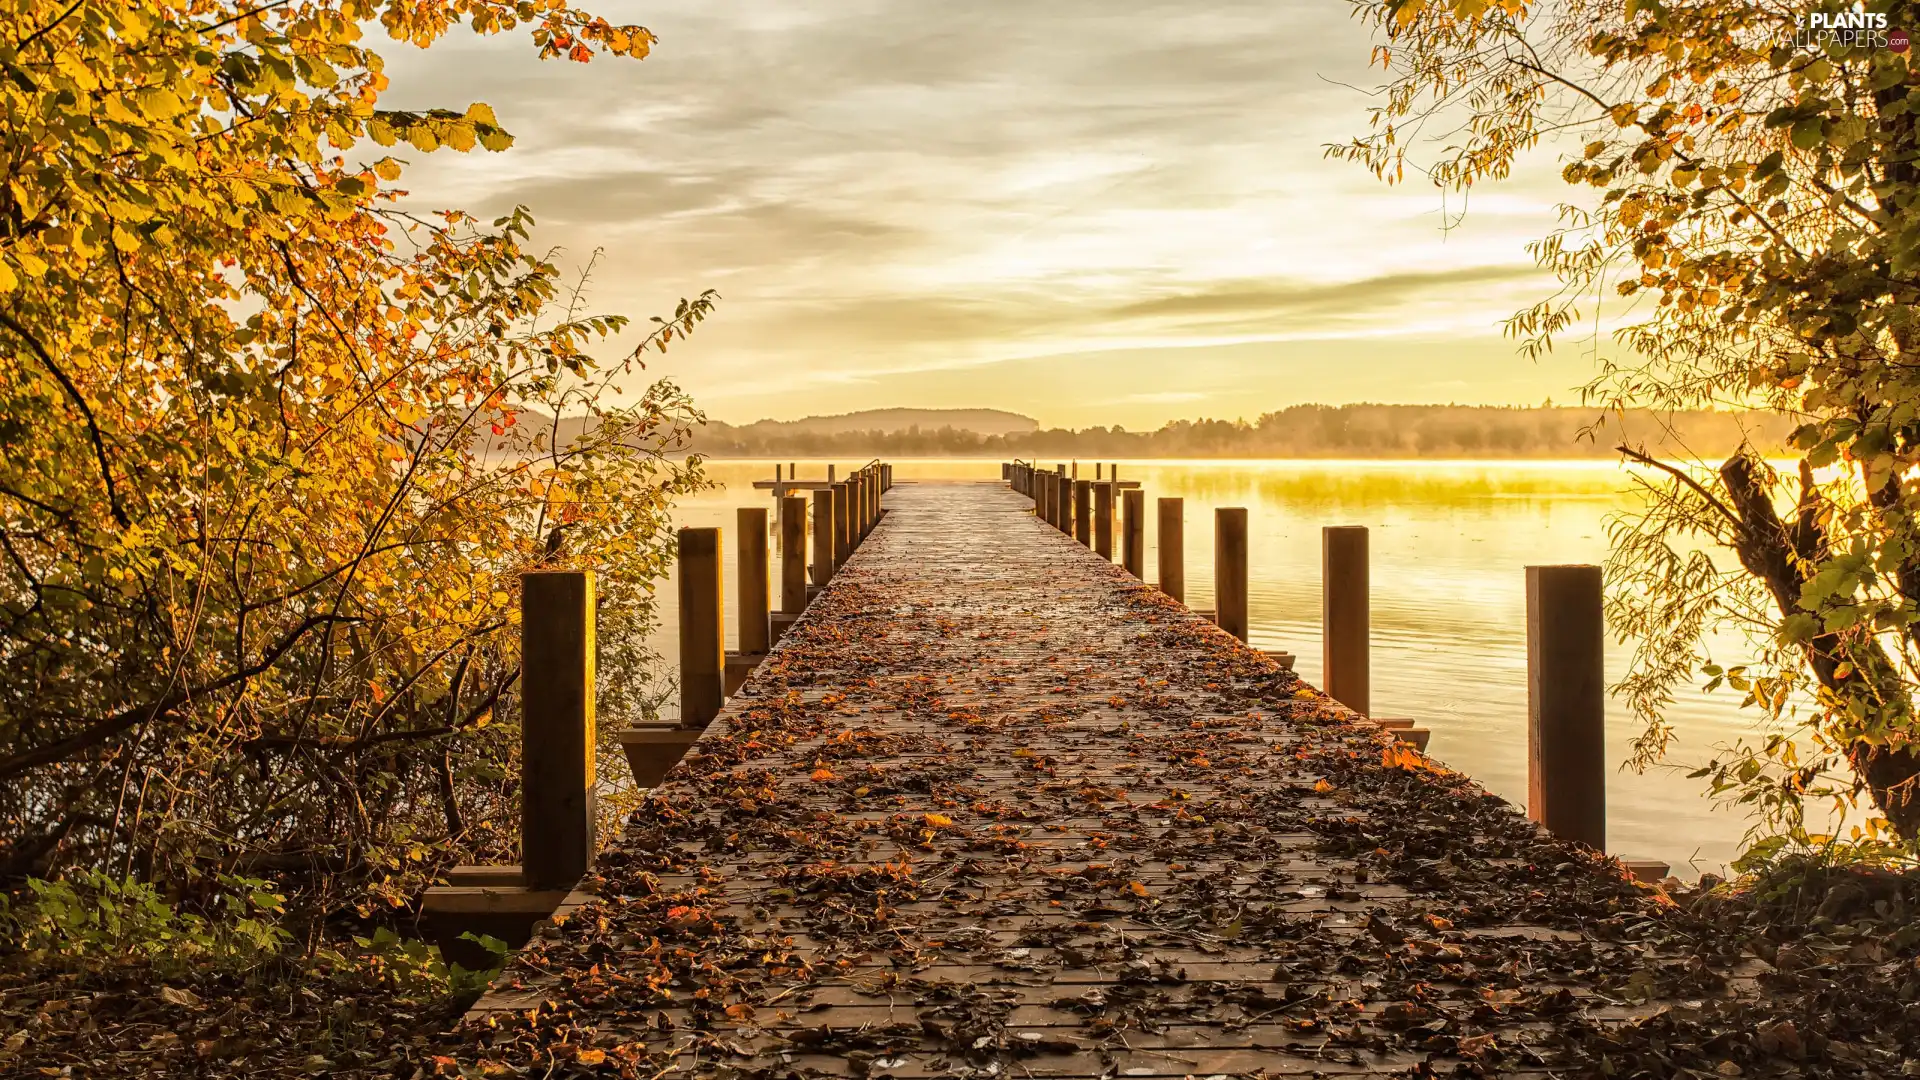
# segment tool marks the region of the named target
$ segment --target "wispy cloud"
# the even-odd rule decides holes
[[[1131,417],[1172,416],[1205,399],[1159,385],[1153,366],[1119,365],[1099,392],[1031,401],[1030,391],[1092,355],[1178,351],[1183,365],[1251,393],[1271,393],[1269,356],[1301,343],[1473,338],[1474,348],[1446,350],[1449,382],[1478,387],[1481,400],[1534,400],[1578,380],[1564,368],[1516,365],[1496,323],[1540,289],[1521,244],[1551,226],[1556,183],[1543,167],[1497,198],[1479,197],[1464,226],[1443,233],[1440,196],[1424,189],[1388,189],[1320,151],[1364,127],[1365,98],[1337,84],[1371,85],[1365,38],[1341,6],[1225,0],[1175,5],[1159,0],[983,0],[949,7],[903,0],[794,4],[759,0],[605,4],[608,17],[647,23],[663,40],[645,63],[540,64],[519,36],[455,39],[426,53],[387,45],[396,106],[490,103],[519,140],[507,155],[427,155],[408,171],[415,201],[496,212],[525,203],[541,222],[539,237],[578,261],[603,248],[591,298],[599,306],[645,316],[707,286],[722,292],[721,309],[693,340],[659,364],[730,421],[889,404],[968,404],[1026,409],[1050,423],[1094,423],[1123,406]],[[1315,372],[1299,396],[1339,400],[1379,397],[1406,384],[1351,362]]]

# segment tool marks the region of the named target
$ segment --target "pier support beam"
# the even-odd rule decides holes
[[[1184,603],[1184,498],[1157,498],[1157,554],[1158,586],[1163,593],[1176,601]]]
[[[768,511],[763,507],[737,509],[736,561],[739,652],[745,654],[765,654],[771,645],[769,588]]]
[[[1125,569],[1135,577],[1144,580],[1144,517],[1145,493],[1137,488],[1122,491],[1123,510],[1122,517],[1122,562]]]
[[[835,550],[834,495],[831,489],[815,489],[812,493],[813,515],[813,549],[812,576],[814,585],[823,586],[829,581],[836,565],[834,555]]]
[[[1092,481],[1074,479],[1073,484],[1073,499],[1074,537],[1083,546],[1091,547],[1092,517]]]
[[[1216,625],[1242,642],[1248,641],[1248,553],[1247,510],[1243,508],[1216,508],[1214,557]]]
[[[834,564],[836,571],[852,554],[851,508],[851,494],[846,481],[836,481],[833,485],[834,519]]]
[[[1073,491],[1073,481],[1063,471],[1055,476],[1055,516],[1054,523],[1061,532],[1071,535],[1071,510]]]
[[[1370,639],[1368,531],[1364,526],[1323,527],[1323,682],[1327,693],[1364,716],[1370,712]]]
[[[534,889],[569,889],[584,875],[596,852],[595,776],[595,578],[589,570],[526,573],[522,579],[522,867],[525,885]]]
[[[1101,557],[1111,561],[1114,548],[1114,487],[1111,482],[1095,481],[1093,497],[1094,505],[1093,509],[1094,549]]]
[[[716,716],[724,701],[724,630],[722,612],[723,595],[720,553],[721,530],[717,528],[682,528],[678,535],[678,573],[681,727],[704,728]]]
[[[804,609],[807,599],[806,534],[807,500],[799,496],[786,496],[781,499],[781,579],[780,612],[790,616],[797,615]],[[778,620],[770,620],[773,640],[777,642],[784,625]]]
[[[1604,643],[1603,584],[1601,567],[1590,565],[1527,566],[1526,570],[1528,649],[1529,816],[1561,838],[1605,851]]]

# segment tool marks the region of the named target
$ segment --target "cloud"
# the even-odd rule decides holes
[[[1202,289],[1128,302],[1112,308],[1109,314],[1118,319],[1145,319],[1219,331],[1318,323],[1325,330],[1333,320],[1359,320],[1386,325],[1409,308],[1429,304],[1478,305],[1491,296],[1505,296],[1513,285],[1529,285],[1537,293],[1550,279],[1535,266],[1508,264],[1435,271],[1385,274],[1356,280],[1321,283],[1293,281],[1224,281]]]
[[[776,415],[839,411],[847,385],[894,386],[908,372],[967,371],[983,405],[1027,406],[1020,395],[1056,358],[1124,348],[1213,349],[1227,367],[1254,362],[1234,342],[1471,331],[1505,354],[1491,329],[1537,279],[1521,244],[1553,226],[1551,169],[1528,172],[1485,212],[1444,233],[1437,194],[1381,187],[1356,167],[1322,159],[1322,146],[1364,130],[1367,98],[1338,84],[1372,85],[1366,36],[1341,7],[1251,0],[982,0],[935,6],[920,0],[843,0],[809,6],[762,0],[599,1],[597,13],[650,26],[662,41],[646,62],[540,63],[519,32],[492,39],[456,37],[425,52],[387,44],[391,106],[413,108],[487,100],[518,140],[506,155],[414,155],[405,180],[416,206],[461,205],[489,215],[525,203],[540,221],[537,242],[562,246],[577,264],[599,248],[592,300],[642,317],[702,288],[719,288],[721,307],[693,339],[659,365],[700,397],[726,403],[755,387],[782,394]],[[1107,393],[1173,414],[1183,403],[1152,383],[1152,365],[1136,365]]]

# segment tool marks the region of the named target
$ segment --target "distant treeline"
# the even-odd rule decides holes
[[[1724,456],[1746,440],[1765,453],[1781,448],[1794,425],[1790,419],[1764,412],[1604,413],[1588,408],[1362,404],[1337,406],[1301,405],[1261,415],[1257,420],[1179,420],[1145,433],[1098,426],[1078,430],[1056,429],[989,435],[958,428],[771,433],[717,424],[695,432],[692,449],[709,457],[978,456],[1047,460],[1074,457],[1179,458],[1610,458],[1623,440],[1666,456]]]

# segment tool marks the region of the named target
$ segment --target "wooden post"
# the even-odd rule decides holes
[[[806,532],[807,500],[798,496],[786,496],[781,501],[781,611],[796,615],[804,609],[806,602]]]
[[[720,553],[721,530],[717,528],[682,528],[679,532],[678,576],[681,702],[681,726],[702,729],[715,717],[724,702],[724,629],[722,611],[723,594]]]
[[[1248,555],[1247,510],[1243,508],[1216,508],[1214,557],[1216,625],[1243,642],[1248,641]]]
[[[1529,718],[1529,816],[1561,838],[1605,851],[1604,638],[1602,567],[1591,565],[1527,566],[1527,602]]]
[[[1130,489],[1122,492],[1123,509],[1122,520],[1123,537],[1122,542],[1122,560],[1124,568],[1135,577],[1144,580],[1144,490]]]
[[[765,654],[770,646],[769,557],[767,542],[768,511],[763,507],[737,509],[737,603],[739,623],[738,636],[739,653],[747,654]]]
[[[1158,525],[1157,531],[1158,551],[1158,585],[1161,591],[1176,601],[1184,603],[1184,544],[1183,539],[1184,499],[1162,497],[1157,499]]]
[[[850,521],[849,550],[857,548],[864,537],[866,523],[865,490],[859,472],[849,476],[847,482]]]
[[[783,479],[782,474],[782,466],[777,462],[775,466],[776,472],[775,479],[776,483],[780,482]]]
[[[1119,479],[1117,462],[1108,464],[1108,469],[1109,479],[1117,482]]]
[[[1370,643],[1368,530],[1361,526],[1323,527],[1323,680],[1326,693],[1363,715],[1370,712]]]
[[[852,555],[851,502],[848,486],[845,481],[835,481],[832,486],[834,503],[834,563],[836,571]]]
[[[1113,485],[1109,482],[1097,481],[1094,486],[1094,550],[1102,557],[1110,561],[1113,555],[1114,515]]]
[[[1061,532],[1071,535],[1072,525],[1072,512],[1073,480],[1063,472],[1055,480],[1055,512],[1056,518],[1055,523]]]
[[[789,477],[797,480],[797,463],[789,463],[788,468]]]
[[[569,889],[584,876],[596,852],[595,771],[595,591],[592,571],[540,571],[522,575],[522,819],[522,868],[526,885],[538,889]]]
[[[835,554],[836,550],[835,497],[832,488],[819,488],[812,491],[813,517],[813,551],[812,570],[813,584],[823,587],[831,578],[837,563]]]
[[[1096,463],[1096,471],[1095,480],[1098,481],[1102,480],[1103,464],[1101,463]]]
[[[1073,493],[1074,503],[1074,537],[1083,546],[1091,547],[1092,527],[1092,481],[1075,479]]]
[[[892,464],[884,464],[882,467],[882,484],[883,490],[890,490],[893,483],[892,474]]]
[[[1050,525],[1054,524],[1054,500],[1055,488],[1054,475],[1051,470],[1043,470],[1038,475],[1039,486],[1036,493],[1036,501],[1039,508],[1038,515],[1043,521]]]
[[[829,483],[835,482],[835,472],[836,466],[832,464],[827,464],[827,474],[826,478]]]

